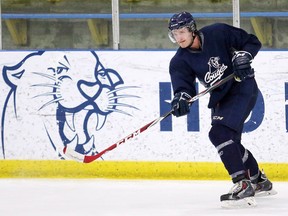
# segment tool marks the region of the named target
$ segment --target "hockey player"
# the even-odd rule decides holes
[[[256,205],[254,197],[255,194],[269,195],[277,193],[272,189],[272,183],[267,178],[264,173],[259,170],[258,164],[251,152],[242,145],[241,140],[241,136],[245,120],[255,105],[258,93],[258,88],[254,76],[254,70],[251,66],[251,62],[261,48],[261,44],[255,35],[249,34],[242,29],[225,24],[218,23],[207,26],[198,31],[196,27],[196,23],[192,15],[188,12],[181,12],[172,16],[169,21],[168,32],[168,36],[173,43],[177,43],[179,47],[176,53],[170,61],[169,71],[173,88],[174,97],[171,103],[173,114],[177,117],[185,115],[190,112],[190,108],[189,99],[196,95],[195,82],[196,77],[204,86],[209,87],[219,80],[226,77],[233,72],[236,78],[228,82],[212,91],[208,105],[212,112],[211,119],[211,128],[209,134],[209,139],[215,147],[224,165],[232,179],[234,185],[230,191],[220,197],[223,207],[227,207],[231,204],[252,206]]]

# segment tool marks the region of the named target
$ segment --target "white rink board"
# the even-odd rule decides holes
[[[3,132],[1,136],[0,158],[11,159],[59,159],[53,147],[61,150],[66,141],[71,145],[79,147],[88,151],[94,146],[99,152],[160,116],[160,91],[159,83],[170,82],[168,70],[169,62],[175,51],[95,51],[93,55],[90,51],[49,51],[33,56],[27,57],[32,51],[10,51],[0,52],[1,70],[3,75],[0,79],[1,93],[1,128]],[[260,162],[288,162],[288,135],[286,127],[286,118],[285,107],[288,103],[285,99],[285,83],[288,83],[288,70],[287,66],[288,52],[284,51],[261,51],[253,62],[259,87],[262,93],[264,100],[265,111],[263,120],[256,130],[243,134],[243,144],[251,151]],[[210,127],[210,111],[207,107],[208,96],[204,96],[199,102],[200,131],[187,131],[186,117],[178,118],[172,118],[173,126],[173,131],[160,131],[160,124],[155,125],[139,136],[125,143],[104,156],[104,160],[174,161],[220,161],[215,148],[211,145],[207,135]],[[107,114],[108,102],[108,87],[116,85],[118,101],[114,107],[131,115],[131,116],[113,110],[112,114]],[[66,120],[63,129],[59,128],[59,120],[57,110],[65,112]],[[116,83],[119,78],[123,80],[123,84]],[[138,88],[121,88],[121,87],[133,86]],[[99,129],[102,122],[104,127]],[[127,103],[130,107],[122,105]],[[131,106],[139,108],[134,110]],[[95,53],[99,59],[95,59]],[[67,55],[67,61],[63,56]]]

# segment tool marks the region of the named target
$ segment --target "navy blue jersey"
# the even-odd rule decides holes
[[[201,50],[192,50],[188,48],[179,48],[173,58],[171,59],[169,68],[174,94],[178,92],[184,91],[192,96],[196,96],[195,82],[197,78],[205,87],[209,87],[219,80],[233,73],[231,58],[232,60],[233,51],[237,50],[250,52],[254,58],[261,47],[261,44],[257,37],[248,33],[242,29],[225,24],[219,23],[204,27],[198,31],[202,42],[202,46]],[[211,94],[208,107],[214,107],[227,93],[231,87],[233,80],[216,89]]]

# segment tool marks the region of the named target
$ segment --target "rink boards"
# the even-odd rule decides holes
[[[2,76],[1,81],[1,145],[0,160],[2,177],[27,175],[49,177],[65,176],[86,177],[153,178],[173,178],[188,179],[209,177],[219,179],[227,178],[227,174],[219,160],[219,156],[207,137],[210,126],[210,112],[207,108],[208,96],[202,98],[193,105],[191,114],[186,117],[178,118],[170,117],[104,155],[101,159],[88,165],[71,161],[61,152],[65,144],[71,146],[83,154],[101,151],[169,110],[172,91],[168,70],[169,62],[175,51],[99,51],[0,51]],[[287,165],[288,91],[287,67],[288,51],[261,51],[253,62],[259,87],[259,97],[255,107],[245,124],[243,139],[243,143],[256,157],[269,175],[276,179],[288,179],[286,163]],[[204,90],[202,86],[198,83],[198,91]],[[213,73],[218,68],[210,68]]]
[[[0,163],[1,170],[0,178],[65,178],[88,179],[93,178],[102,179],[138,179],[167,180],[230,180],[230,178],[222,163],[216,162],[158,162],[130,161],[97,161],[90,164],[85,164],[72,161],[56,161],[40,160],[36,161],[32,160],[1,160]],[[260,163],[259,165],[262,170],[263,168],[269,179],[275,181],[288,181],[288,163]]]

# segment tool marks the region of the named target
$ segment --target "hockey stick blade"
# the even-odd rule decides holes
[[[139,129],[133,132],[127,136],[121,139],[117,142],[100,152],[99,152],[95,155],[86,155],[79,153],[72,149],[67,146],[64,147],[63,152],[68,158],[81,162],[85,163],[89,163],[94,161],[99,158],[106,153],[116,148],[120,145],[125,143],[126,141],[130,140],[139,135],[159,122],[163,120],[172,114],[173,110],[170,110],[170,111],[166,113],[158,118],[150,122]],[[190,103],[191,103],[197,100],[201,97],[212,91],[216,88],[222,85],[230,80],[234,77],[234,74],[230,74],[230,75],[221,80],[220,80],[213,85],[198,94],[192,98],[189,102]]]

